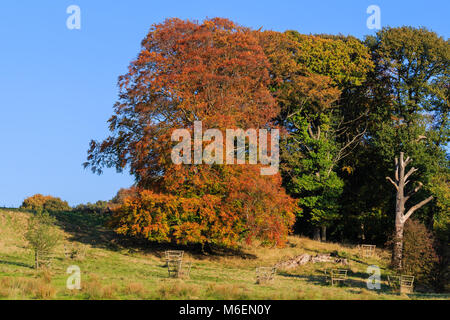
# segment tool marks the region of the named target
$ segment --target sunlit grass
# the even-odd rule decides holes
[[[395,299],[450,299],[449,295],[430,295],[418,294],[403,296],[390,292],[384,280],[381,291],[368,290],[365,282],[368,276],[366,272],[367,266],[374,264],[379,266],[384,273],[388,262],[388,254],[377,249],[377,257],[366,259],[360,257],[355,247],[329,243],[322,243],[299,237],[290,237],[288,245],[282,249],[260,247],[256,244],[251,247],[245,247],[240,255],[229,256],[205,255],[194,252],[185,252],[185,258],[193,262],[190,279],[169,279],[167,269],[162,258],[161,248],[139,247],[131,249],[119,246],[109,247],[109,235],[101,226],[103,219],[98,217],[84,217],[74,213],[61,214],[58,218],[62,237],[64,241],[57,247],[50,271],[37,271],[33,269],[33,256],[23,236],[30,213],[0,209],[0,299],[185,299]],[[255,281],[255,268],[259,266],[269,266],[303,253],[315,254],[320,253],[329,253],[334,251],[349,260],[349,279],[346,285],[334,287],[325,282],[322,270],[336,266],[326,263],[308,264],[292,270],[280,270],[272,284],[258,285]],[[81,239],[78,245],[86,247],[86,256],[81,259],[65,259],[63,244],[73,242],[74,238]],[[81,290],[66,290],[67,267],[71,265],[78,265],[81,270]]]

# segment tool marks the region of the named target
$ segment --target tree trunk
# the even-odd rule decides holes
[[[396,227],[395,237],[394,239],[392,259],[392,264],[395,269],[399,270],[402,268],[403,248],[403,235],[404,225],[400,225],[402,226]]]
[[[327,227],[326,226],[322,226],[322,231],[321,240],[322,242],[326,242],[326,231]]]
[[[315,228],[314,231],[313,239],[317,241],[320,241],[321,236],[320,235],[320,228]]]
[[[405,210],[405,201],[404,188],[405,184],[404,173],[404,168],[401,164],[403,161],[403,157],[401,154],[400,159],[400,163],[398,175],[399,176],[397,186],[398,186],[396,198],[396,212],[395,227],[394,244],[394,248],[392,254],[392,265],[399,271],[402,267],[402,261],[403,239],[403,235],[404,223],[403,218]]]
[[[39,269],[39,259],[38,252],[39,251],[35,250],[35,269]]]
[[[405,167],[413,160],[408,157],[404,160],[404,154],[402,151],[399,158],[395,158],[395,178],[393,181],[390,177],[386,177],[395,187],[397,191],[396,196],[395,225],[395,229],[394,242],[392,254],[392,266],[399,270],[402,268],[403,244],[403,235],[404,225],[407,220],[412,214],[415,211],[433,199],[433,197],[431,196],[412,207],[405,213],[405,202],[422,187],[422,182],[415,188],[406,194],[405,193],[405,187],[408,182],[408,178],[417,170],[413,166],[405,175]]]

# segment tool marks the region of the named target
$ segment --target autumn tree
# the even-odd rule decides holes
[[[102,142],[92,141],[86,165],[99,174],[104,167],[114,167],[119,171],[128,168],[135,178],[139,191],[124,200],[123,205],[115,211],[113,225],[119,233],[143,236],[150,240],[184,243],[213,243],[232,247],[242,240],[250,241],[256,237],[282,246],[293,222],[294,204],[282,189],[279,174],[261,177],[256,165],[229,165],[199,163],[195,165],[173,164],[170,153],[175,142],[171,139],[174,129],[188,129],[192,135],[195,121],[201,121],[204,129],[215,128],[224,132],[228,129],[272,128],[271,120],[278,114],[278,106],[269,91],[269,63],[253,32],[226,19],[214,18],[201,23],[168,18],[164,23],[154,25],[142,42],[142,48],[136,60],[131,63],[128,73],[119,78],[120,96],[109,122],[112,135]],[[268,191],[275,193],[269,196]]]

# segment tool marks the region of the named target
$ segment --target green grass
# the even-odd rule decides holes
[[[356,248],[332,243],[322,243],[299,237],[290,237],[288,245],[282,249],[258,247],[246,247],[235,255],[205,255],[196,251],[186,251],[185,258],[193,262],[190,279],[169,279],[167,269],[163,260],[164,245],[142,244],[130,244],[103,227],[105,217],[93,215],[88,216],[73,212],[56,214],[63,242],[58,246],[50,270],[40,271],[33,269],[33,256],[24,238],[24,234],[29,213],[16,210],[0,209],[0,299],[449,299],[450,295],[426,294],[400,295],[390,292],[384,280],[380,291],[373,291],[366,288],[367,266],[374,264],[382,268],[382,275],[387,273],[388,253],[377,249],[377,258],[364,259],[359,256]],[[302,253],[324,253],[337,251],[339,255],[349,259],[349,279],[346,285],[332,287],[324,281],[323,269],[336,267],[332,264],[308,264],[293,270],[279,271],[272,285],[259,285],[255,283],[255,268],[259,266],[270,266],[280,261],[286,260]],[[81,270],[81,290],[66,290],[67,267],[71,265],[78,265]],[[86,248],[86,258],[79,260],[64,259],[64,243],[76,243]]]

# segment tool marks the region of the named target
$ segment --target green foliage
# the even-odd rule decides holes
[[[294,197],[298,199],[299,206],[304,209],[305,216],[309,222],[316,226],[330,226],[339,216],[338,211],[339,209],[338,200],[343,188],[343,182],[337,175],[333,169],[335,165],[333,155],[336,151],[336,147],[332,140],[327,137],[330,132],[329,125],[330,119],[326,116],[321,114],[322,126],[321,136],[313,138],[308,131],[310,125],[305,118],[298,115],[293,117],[291,121],[294,123],[298,130],[295,135],[286,139],[282,146],[285,161],[282,167],[284,170],[286,188]],[[293,149],[305,151],[301,153],[289,153]]]
[[[379,74],[383,78],[379,85],[385,85],[392,95],[391,107],[396,116],[402,117],[404,122],[408,124],[421,111],[444,113],[447,117],[435,117],[436,125],[441,126],[448,126],[448,78],[450,73],[450,58],[449,41],[424,28],[400,27],[398,28],[384,28],[377,33],[376,37],[368,37],[366,44],[372,49],[373,55]]]
[[[435,205],[436,207],[434,208],[435,212],[433,226],[439,239],[444,243],[448,244],[450,241],[450,171],[447,170],[443,172],[434,176],[431,180],[430,185],[430,189],[432,193],[436,198]]]
[[[416,203],[431,194],[440,199],[441,206],[427,206],[414,214],[427,225],[432,225],[435,220],[445,221],[445,205],[442,206],[443,195],[442,188],[438,187],[437,182],[449,169],[449,162],[446,156],[445,146],[449,138],[448,114],[450,110],[448,96],[448,79],[450,72],[450,57],[449,42],[424,28],[402,27],[398,28],[385,28],[378,32],[376,37],[368,37],[366,43],[371,49],[376,68],[373,83],[380,95],[386,97],[383,105],[376,105],[371,114],[373,122],[369,131],[368,148],[380,161],[378,167],[380,176],[391,175],[395,156],[401,151],[413,159],[414,164],[421,176],[413,175],[412,179],[423,183],[424,187],[419,193],[410,199],[408,203]],[[389,186],[385,183],[385,193],[389,192]],[[393,212],[393,202],[387,204]]]
[[[50,255],[55,247],[58,243],[60,237],[54,225],[55,219],[50,216],[48,212],[38,211],[29,220],[27,231],[25,237],[34,253],[35,257],[35,266],[37,269],[49,262]]]
[[[45,211],[52,212],[60,212],[71,211],[72,209],[68,204],[67,202],[62,200],[59,198],[52,198],[45,202],[43,208]]]
[[[81,213],[88,214],[104,214],[108,212],[109,212],[109,202],[107,201],[102,201],[100,200],[94,203],[87,202],[89,203],[85,204],[80,204],[76,206],[73,210]]]
[[[333,225],[339,217],[340,206],[339,201],[344,184],[337,171],[339,163],[362,137],[364,130],[364,116],[367,104],[361,103],[359,88],[365,82],[367,75],[373,68],[373,63],[370,58],[370,53],[363,43],[354,37],[302,35],[295,31],[289,31],[283,34],[272,32],[265,32],[259,37],[271,64],[272,84],[272,92],[282,108],[278,120],[289,132],[282,142],[281,165],[284,182],[287,191],[298,200],[299,205],[304,209],[303,217],[297,225],[306,223],[310,225],[327,227]]]
[[[446,190],[445,182],[449,164],[446,147],[449,137],[449,124],[448,119],[449,109],[449,41],[424,28],[400,27],[398,28],[384,28],[374,36],[367,37],[365,44],[370,49],[375,66],[374,71],[370,72],[364,85],[365,97],[362,101],[368,104],[367,129],[363,142],[354,151],[353,156],[346,158],[340,168],[349,167],[353,169],[351,173],[340,173],[345,182],[344,190],[341,200],[345,225],[341,228],[351,238],[355,237],[359,229],[362,237],[372,239],[378,243],[384,243],[393,229],[395,201],[395,193],[384,177],[393,175],[395,157],[402,152],[412,158],[414,166],[419,171],[411,176],[411,181],[416,183],[407,186],[407,192],[417,186],[418,181],[424,184],[423,188],[406,202],[407,208],[432,195],[436,200],[414,213],[414,217],[440,233],[439,239],[445,239],[448,231],[448,208],[445,204]]]
[[[334,84],[342,88],[350,86],[358,86],[365,82],[367,74],[373,67],[369,51],[365,45],[358,39],[352,36],[316,35],[305,35],[301,34],[296,31],[286,31],[287,36],[299,44],[299,49],[296,53],[297,62],[302,65],[306,66],[309,71],[313,73],[327,76],[331,78]]]
[[[430,286],[435,286],[439,282],[436,272],[437,264],[439,260],[434,247],[434,240],[433,236],[422,223],[414,219],[409,219],[405,225],[403,244],[403,269],[401,273],[415,275],[417,283]]]

